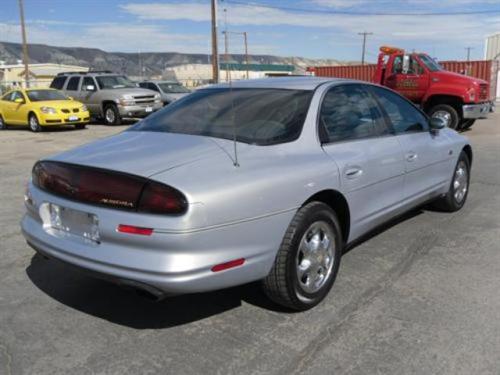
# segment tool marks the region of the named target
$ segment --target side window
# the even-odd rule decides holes
[[[149,83],[145,82],[140,82],[139,85],[139,87],[143,88],[147,88],[146,89],[150,87],[148,87]]]
[[[374,93],[390,120],[394,129],[397,134],[422,131],[428,131],[429,129],[428,121],[424,114],[422,113],[410,103],[399,95],[383,88],[373,86],[372,89]]]
[[[84,77],[83,80],[81,88],[81,91],[96,91],[96,85],[94,79],[91,77]],[[87,86],[94,86],[94,90],[87,90]]]
[[[395,74],[400,74],[402,73],[403,63],[403,56],[401,55],[399,55],[395,57],[393,62],[392,73]]]
[[[1,100],[6,101],[11,101],[11,98],[14,93],[15,92],[8,92],[8,93],[4,95],[1,99]]]
[[[50,88],[52,88],[60,90],[63,88],[66,78],[65,76],[58,76],[56,77],[55,77],[50,86]]]
[[[410,56],[410,61],[409,74],[421,75],[424,74],[424,70],[417,60],[413,55]]]
[[[76,91],[78,88],[80,77],[76,76],[70,78],[66,88],[66,90],[71,91]]]
[[[323,132],[322,140],[329,142],[360,139],[386,134],[390,131],[385,125],[382,115],[376,103],[366,90],[360,85],[346,85],[335,87],[329,90],[325,96],[321,106],[319,119],[320,123],[320,132]]]
[[[15,101],[16,99],[20,99],[25,100],[25,99],[21,92],[19,91],[15,91],[11,94],[10,101]]]

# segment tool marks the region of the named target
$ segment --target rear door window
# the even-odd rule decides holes
[[[66,90],[71,91],[76,91],[78,88],[80,80],[80,77],[71,77],[67,85]]]
[[[96,87],[96,85],[94,79],[91,77],[84,77],[83,80],[81,88],[81,91],[87,91],[87,86],[94,86],[94,90],[89,90],[91,91],[95,91]]]
[[[321,138],[323,142],[329,143],[343,141],[360,139],[378,136],[390,133],[376,102],[364,88],[363,85],[345,85],[334,87],[328,91],[324,98],[320,111],[319,122]]]

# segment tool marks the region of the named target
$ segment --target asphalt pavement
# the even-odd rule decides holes
[[[470,193],[464,209],[454,214],[415,210],[382,228],[343,256],[337,281],[326,301],[308,312],[289,313],[268,302],[255,284],[204,294],[181,296],[153,302],[107,282],[91,278],[53,261],[47,261],[36,255],[20,235],[19,222],[23,213],[23,192],[33,164],[37,159],[124,130],[127,126],[109,127],[91,124],[86,130],[59,130],[34,134],[25,129],[1,131],[0,140],[0,374],[311,374],[500,374],[500,114],[494,114],[487,120],[478,121],[465,135],[472,141],[474,156]]]

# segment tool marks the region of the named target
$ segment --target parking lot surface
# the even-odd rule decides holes
[[[500,115],[496,114],[479,122],[467,133],[475,150],[469,199],[463,210],[452,214],[416,210],[389,224],[346,253],[343,257],[337,281],[327,299],[313,310],[302,313],[284,312],[266,300],[256,283],[213,293],[175,297],[156,303],[106,282],[90,278],[56,262],[44,260],[29,248],[20,234],[19,222],[23,213],[23,192],[33,164],[39,158],[124,130],[127,126],[111,127],[91,125],[85,130],[52,131],[34,134],[26,130],[7,130],[0,133],[0,332],[0,374],[282,374],[500,374]]]

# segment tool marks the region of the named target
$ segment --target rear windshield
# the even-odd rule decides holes
[[[127,88],[131,88],[138,87],[134,83],[124,76],[100,76],[96,78],[97,82],[100,89],[110,89]]]
[[[65,95],[58,91],[54,90],[29,90],[31,91],[27,91],[27,95],[30,101],[34,102],[41,101],[62,100],[66,100],[68,99]]]
[[[132,131],[147,131],[177,133],[231,139],[235,136],[237,141],[251,144],[266,145],[289,142],[298,138],[301,132],[313,91],[276,89],[224,89],[205,89],[197,91],[169,105],[162,110],[146,118],[130,129]]]

